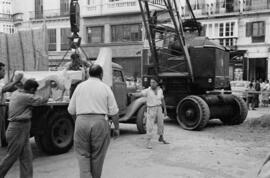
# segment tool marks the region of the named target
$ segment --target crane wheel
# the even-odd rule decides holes
[[[193,95],[190,95],[185,98],[179,102],[176,112],[177,112],[177,120],[180,126],[185,129],[188,130],[200,130],[204,128],[207,124],[209,120],[210,116],[210,112],[209,108],[207,104],[201,97]]]
[[[238,125],[244,122],[246,118],[248,113],[248,109],[246,104],[244,100],[241,98],[237,96],[233,95],[231,95],[233,101],[232,106],[233,112],[231,113],[234,113],[233,116],[229,117],[220,117],[220,120],[226,125]]]

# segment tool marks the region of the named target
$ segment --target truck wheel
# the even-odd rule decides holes
[[[244,100],[241,98],[237,96],[233,95],[231,95],[233,101],[232,105],[233,109],[233,112],[231,113],[235,113],[230,117],[223,118],[221,117],[220,119],[224,124],[229,125],[238,125],[244,122],[246,118],[248,113],[248,109],[246,104]]]
[[[147,118],[146,120],[147,109],[146,105],[144,105],[138,110],[137,114],[136,125],[137,123],[137,128],[140,134],[145,134],[146,132],[146,122]]]
[[[200,130],[204,128],[207,124],[209,120],[210,116],[210,111],[208,106],[206,102],[200,97],[191,95],[192,96],[187,96],[187,97],[180,101],[177,107],[177,120],[181,127],[187,130]]]
[[[35,136],[35,140],[38,146],[45,152],[49,154],[59,154],[64,153],[70,150],[73,144],[74,123],[72,117],[65,111],[63,112],[55,112],[48,121],[48,125],[46,130],[44,134],[42,135]]]

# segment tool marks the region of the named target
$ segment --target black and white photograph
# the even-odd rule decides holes
[[[270,0],[0,0],[0,178],[270,178],[270,4]]]

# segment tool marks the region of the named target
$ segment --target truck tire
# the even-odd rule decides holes
[[[137,128],[140,134],[145,134],[146,132],[146,119],[147,121],[146,116],[147,109],[146,105],[144,105],[138,110],[137,115],[136,123],[137,127]]]
[[[232,107],[233,107],[233,111],[234,115],[233,116],[224,118],[222,117],[219,119],[226,125],[238,125],[244,122],[246,118],[248,113],[248,109],[246,104],[244,100],[238,96],[232,95],[231,96],[233,100]]]
[[[176,112],[177,112],[177,120],[180,126],[185,129],[188,130],[200,130],[204,128],[207,124],[209,120],[210,116],[210,112],[209,108],[207,104],[201,97],[192,95],[188,96],[179,102]]]
[[[52,154],[59,154],[64,153],[70,150],[73,144],[74,123],[72,117],[65,111],[61,111],[63,112],[56,112],[51,115],[51,118],[48,119],[48,124],[44,134],[35,136],[35,140],[39,148],[45,152],[45,153]]]

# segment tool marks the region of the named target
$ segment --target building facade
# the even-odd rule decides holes
[[[270,57],[270,0],[199,0],[192,0],[191,5],[195,14],[198,19],[205,27],[206,35],[211,39],[217,40],[221,44],[230,48],[235,51],[231,57],[230,73],[231,79],[239,79],[237,76],[241,75],[240,79],[249,80],[263,79],[264,80],[270,78],[270,65],[268,61]],[[187,15],[186,11],[186,6],[183,2],[181,7],[182,11],[182,15],[185,19]]]
[[[18,0],[14,0],[14,7],[15,5],[14,12],[17,17],[14,23],[15,27],[19,30],[28,30],[40,28],[44,27],[46,25],[48,32],[48,39],[49,47],[48,45],[50,67],[54,67],[59,65],[62,58],[69,47],[69,43],[68,38],[71,34],[70,30],[69,13],[69,0],[30,0],[24,1]],[[63,58],[63,62],[65,61]]]
[[[205,29],[205,35],[221,44],[230,48],[232,52],[230,64],[230,73],[231,79],[239,79],[249,80],[262,78],[263,79],[270,78],[270,64],[268,60],[270,56],[270,0],[190,0],[191,6],[198,21],[200,21]],[[100,47],[111,47],[113,54],[113,61],[118,63],[123,66],[127,75],[136,77],[141,75],[141,60],[144,36],[141,16],[139,8],[138,0],[80,0],[81,14],[81,23],[80,34],[82,37],[82,46],[89,58],[93,59],[97,58]],[[46,24],[49,36],[49,56],[51,66],[57,66],[62,59],[68,48],[68,36],[70,36],[69,11],[69,6],[70,0],[29,0],[25,1],[17,0],[13,0],[14,6],[12,14],[15,27],[19,30],[39,28]],[[184,0],[181,0],[179,6],[183,19],[191,17]],[[155,0],[157,4],[161,0]],[[1,0],[6,2],[7,0]]]
[[[13,0],[0,0],[0,33],[5,33],[10,34],[14,33],[15,29],[13,23]]]

